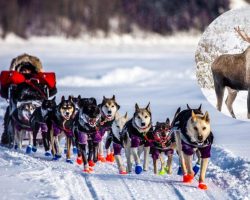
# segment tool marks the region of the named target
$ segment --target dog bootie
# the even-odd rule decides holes
[[[76,147],[75,145],[73,148],[73,154],[75,154],[75,156],[78,152],[77,148]]]
[[[26,148],[26,153],[29,154],[30,154],[32,150],[32,146],[30,145],[29,144]]]
[[[194,177],[194,176],[190,174],[187,174],[183,176],[183,182],[186,183],[191,183]]]
[[[198,163],[197,162],[193,168],[194,174],[194,176],[199,172],[200,168],[200,164]]]
[[[82,157],[80,156],[78,157],[77,157],[76,161],[78,165],[81,165],[83,162]]]
[[[48,157],[52,155],[51,154],[49,151],[46,151],[45,153],[45,157],[46,156]]]
[[[67,154],[67,148],[64,148],[64,154]]]
[[[140,174],[142,171],[143,170],[141,166],[140,165],[136,165],[135,170],[136,175],[137,174]]]
[[[127,173],[125,170],[121,170],[120,169],[119,174],[124,175],[128,174]]]
[[[207,190],[208,188],[206,184],[202,182],[199,182],[198,188],[203,190]]]
[[[166,173],[165,169],[163,169],[157,174],[161,175],[165,175]]]
[[[183,176],[181,175],[183,175],[182,168],[180,165],[178,168],[177,175]]]
[[[72,164],[73,164],[73,161],[70,159],[66,159],[66,162]]]
[[[59,154],[55,154],[55,158],[60,159],[62,156]]]
[[[94,164],[93,160],[89,160],[91,161],[88,161],[88,163],[90,167],[94,167],[95,166],[95,162]]]
[[[106,157],[106,161],[110,162],[114,162],[115,160],[114,154],[112,153],[108,154]]]
[[[16,143],[14,146],[15,151],[16,150],[18,149],[18,145]]]
[[[32,148],[32,152],[37,152],[37,147],[33,146]]]
[[[104,156],[99,154],[98,155],[98,161],[102,162],[106,162],[106,160]]]

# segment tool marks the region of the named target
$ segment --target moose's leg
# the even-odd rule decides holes
[[[221,111],[222,105],[224,94],[225,87],[222,82],[221,78],[214,75],[214,83],[215,91],[217,99],[217,108],[220,112]]]
[[[225,103],[230,113],[233,118],[236,118],[234,113],[232,105],[237,95],[238,91],[230,88],[228,87],[227,86],[228,91],[228,95],[226,100]]]
[[[247,116],[249,120],[250,118],[250,89],[248,89],[248,93],[247,102],[248,113]]]

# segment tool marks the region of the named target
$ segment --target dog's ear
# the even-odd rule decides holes
[[[168,117],[166,120],[166,124],[170,124],[170,119]]]
[[[55,97],[51,100],[54,101],[56,100],[56,96],[53,96]]]
[[[103,98],[103,100],[106,100],[107,99],[104,95]]]
[[[91,97],[90,100],[92,103],[93,104],[97,105],[97,102],[95,98],[93,97]]]
[[[115,100],[115,95],[113,95],[112,98],[112,100]]]
[[[61,101],[65,101],[65,99],[64,94],[61,98]]]
[[[197,117],[193,110],[192,111],[192,117],[191,115],[192,119],[192,122],[195,122],[197,119]]]
[[[124,116],[124,117],[127,121],[128,117],[128,113],[126,112]]]
[[[187,109],[191,110],[190,106],[187,104]]]
[[[139,107],[137,103],[135,105],[135,110],[138,111],[139,109]]]
[[[204,117],[203,115],[203,120],[205,120],[208,124],[210,121],[210,120],[208,112],[206,110]]]
[[[120,108],[120,105],[116,103],[116,105],[119,111]]]
[[[78,100],[82,99],[81,98],[81,95],[78,95]]]
[[[158,125],[160,124],[157,120],[156,125],[156,126],[160,126]]]
[[[201,103],[198,109],[200,112],[201,110],[202,104]]]
[[[151,113],[150,105],[150,101],[146,107],[146,110]]]
[[[72,102],[72,96],[71,94],[68,98],[68,101]]]

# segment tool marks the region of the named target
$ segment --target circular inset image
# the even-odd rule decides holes
[[[197,68],[196,73],[197,79],[203,93],[211,104],[215,106],[220,111],[225,114],[234,118],[245,120],[250,118],[250,7],[243,8],[229,11],[221,15],[212,22],[203,34],[198,44],[195,57]]]

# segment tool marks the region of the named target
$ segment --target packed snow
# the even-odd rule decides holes
[[[211,104],[207,102],[200,89],[195,78],[195,67],[194,54],[198,39],[190,38],[180,43],[177,38],[175,42],[156,43],[149,38],[145,45],[136,43],[117,43],[105,45],[97,42],[67,41],[63,39],[57,41],[40,39],[17,42],[12,37],[12,41],[0,41],[1,45],[0,62],[1,70],[7,70],[12,58],[24,52],[36,55],[42,60],[45,71],[56,71],[58,87],[57,101],[60,100],[61,95],[80,94],[84,97],[96,97],[99,103],[104,95],[108,97],[115,94],[118,102],[121,106],[120,113],[123,114],[128,111],[130,118],[133,114],[135,101],[141,106],[146,105],[150,100],[153,117],[153,122],[164,121],[168,117],[172,118],[176,110],[180,105],[185,110],[187,102],[191,107],[197,107],[201,102],[204,111],[209,110],[213,132],[215,136],[215,144],[212,150],[212,156],[208,168],[206,181],[209,187],[207,191],[202,191],[197,188],[198,183],[196,179],[191,185],[181,183],[182,177],[177,175],[178,157],[174,156],[173,174],[164,176],[154,175],[152,161],[150,165],[150,170],[139,175],[134,173],[127,175],[119,175],[116,164],[98,163],[93,174],[85,174],[81,171],[83,166],[72,165],[65,162],[65,154],[60,161],[53,161],[43,156],[43,148],[38,149],[37,153],[30,155],[26,155],[24,150],[16,152],[15,150],[0,147],[0,187],[1,199],[119,199],[237,199],[250,199],[249,177],[250,167],[249,123],[232,119],[217,111]],[[0,119],[2,124],[4,111],[7,104],[5,100],[0,99]]]

